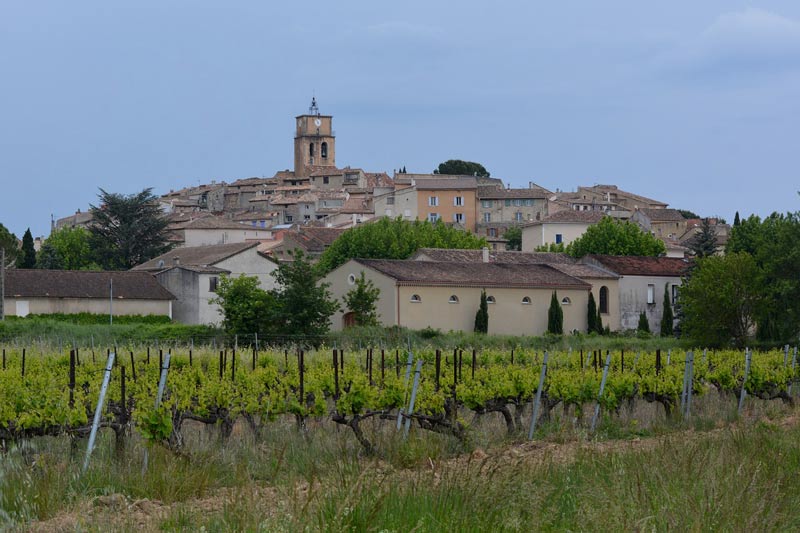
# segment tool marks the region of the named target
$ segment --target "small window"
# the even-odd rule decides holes
[[[487,304],[495,304],[496,302],[496,300],[494,296],[487,296]]]
[[[449,299],[449,303],[454,304],[460,303],[459,302],[459,300],[457,296],[455,295],[451,295]]]
[[[464,197],[462,196],[457,196],[455,197],[454,198],[454,206],[463,206],[464,204]]]
[[[505,199],[504,202],[505,207],[510,207],[511,205],[511,199]]]
[[[490,237],[497,237],[497,229],[495,228],[488,228],[487,235]]]
[[[516,212],[515,215],[515,220],[517,221],[521,221],[523,220],[523,216],[521,212]]]
[[[429,198],[429,206],[437,206],[439,205],[438,198],[437,196],[432,196],[430,197]]]
[[[481,207],[484,208],[491,208],[493,204],[493,200],[481,200]]]
[[[531,298],[527,296],[523,297],[523,298],[521,303],[524,305],[531,305]]]
[[[213,276],[209,278],[209,292],[211,292],[216,293],[218,285],[219,278],[217,276]]]
[[[312,159],[314,156],[314,143],[310,143],[309,146],[309,155]]]
[[[327,142],[322,142],[321,145],[321,157],[323,158],[327,158],[328,156],[328,147]]]
[[[352,273],[348,275],[348,282],[350,285],[354,285],[356,281],[356,276]]]
[[[485,213],[484,214],[483,219],[485,223],[490,223],[491,221],[491,213],[487,212]]]
[[[518,207],[523,205],[522,199],[515,199],[514,198],[513,205]]]
[[[571,301],[569,297],[563,297],[561,303],[563,305],[570,305],[571,303]]]
[[[603,314],[608,314],[608,289],[606,286],[602,286],[599,291],[599,312]]]
[[[419,295],[417,294],[415,294],[411,296],[410,301],[412,303],[420,303],[421,301],[421,299]]]
[[[534,204],[534,200],[532,199],[525,199],[524,201],[524,205],[527,206],[533,206]]]
[[[465,221],[465,217],[463,213],[455,213],[453,216],[453,221],[457,223],[463,224]]]
[[[323,176],[323,184],[329,184],[329,177],[327,176]]]
[[[655,288],[654,284],[648,284],[647,289],[647,304],[654,304],[655,302]]]
[[[556,234],[555,237],[555,243],[557,244],[561,244],[563,241],[563,235],[561,234]]]
[[[386,204],[389,205],[394,205],[395,203],[395,197],[391,196],[386,198]]]
[[[678,293],[678,289],[679,285],[673,284],[671,288],[672,298],[671,297],[673,306],[677,303]]]
[[[437,222],[440,218],[440,217],[438,213],[430,213],[428,216],[428,218],[429,222],[433,223]]]

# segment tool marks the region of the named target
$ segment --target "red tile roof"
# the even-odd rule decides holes
[[[27,269],[8,269],[6,273],[5,295],[9,298],[92,298],[109,299],[111,284],[113,279],[113,297],[122,299],[171,300],[175,298],[170,292],[161,286],[153,275],[148,272],[114,271],[82,271]]]
[[[638,276],[657,276],[680,277],[687,273],[691,263],[681,258],[658,257],[621,256],[599,255],[589,255],[582,260],[590,264],[595,263],[619,275]]]

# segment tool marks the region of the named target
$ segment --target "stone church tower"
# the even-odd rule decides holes
[[[335,168],[335,137],[332,128],[332,116],[320,115],[315,98],[312,99],[308,114],[301,115],[296,117],[296,135],[294,141],[294,171],[296,177],[307,177],[315,167],[330,167]]]

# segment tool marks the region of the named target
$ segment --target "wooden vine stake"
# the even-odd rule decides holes
[[[532,440],[541,402],[541,398],[543,390],[546,374],[549,353],[545,350],[542,364],[539,383],[536,394],[531,422],[528,436],[529,440]]]
[[[596,402],[595,411],[592,419],[591,428],[591,432],[594,432],[596,427],[600,412],[600,401],[603,396],[609,368],[611,360],[611,356],[609,351],[607,351],[606,360],[603,370],[598,398]]]

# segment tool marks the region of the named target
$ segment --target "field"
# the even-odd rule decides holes
[[[0,432],[5,448],[0,468],[0,521],[23,530],[212,530],[495,531],[631,529],[639,530],[760,529],[797,529],[799,519],[791,498],[800,483],[793,474],[800,464],[800,432],[791,389],[798,375],[795,350],[752,353],[749,363],[742,352],[614,351],[503,349],[465,350],[416,346],[409,360],[407,349],[277,349],[180,347],[169,352],[144,345],[117,349],[109,372],[107,352],[5,346],[0,378]],[[95,447],[86,463],[87,440],[104,376],[110,377]],[[167,379],[159,406],[156,400],[162,374]],[[538,422],[529,440],[533,409]]]

